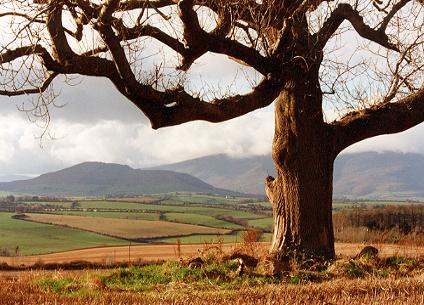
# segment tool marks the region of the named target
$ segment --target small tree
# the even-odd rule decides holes
[[[54,96],[47,93],[53,80],[59,75],[82,75],[108,78],[118,91],[139,108],[149,119],[154,129],[200,120],[217,123],[241,116],[275,102],[275,131],[271,150],[278,176],[266,178],[266,193],[274,210],[274,231],[271,251],[280,251],[294,248],[334,258],[334,244],[332,220],[332,177],[334,160],[341,151],[352,144],[367,138],[383,134],[401,132],[424,121],[423,54],[423,0],[348,0],[344,1],[302,0],[282,1],[257,0],[97,0],[46,0],[18,1],[2,0],[0,4],[0,19],[10,24],[3,27],[4,39],[0,58],[3,88],[1,94],[11,96],[34,93],[41,94],[33,109],[36,116],[48,119],[48,106]],[[214,98],[203,97],[185,86],[184,80],[193,63],[208,52],[221,54],[256,70],[262,77],[248,93],[229,96],[226,92],[214,92]],[[175,70],[158,64],[149,74],[139,54],[141,46],[157,47],[158,43],[164,45],[168,53],[176,54],[180,60]],[[353,43],[353,34],[346,40],[346,31],[360,36],[362,43],[355,46],[356,53],[346,56],[336,50],[344,44]],[[326,120],[324,114],[331,102],[340,115],[333,121]]]

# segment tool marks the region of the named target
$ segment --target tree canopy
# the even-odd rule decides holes
[[[230,119],[271,104],[281,91],[294,64],[304,65],[309,69],[319,70],[322,90],[340,113],[352,112],[333,123],[334,128],[341,129],[345,139],[341,145],[345,146],[367,137],[383,133],[395,132],[413,125],[423,118],[406,119],[413,114],[423,113],[423,103],[412,102],[422,100],[423,66],[423,2],[408,0],[394,1],[366,0],[348,1],[314,1],[192,0],[125,0],[89,1],[85,0],[0,1],[3,41],[1,45],[2,82],[3,88],[0,94],[9,96],[45,92],[59,74],[108,77],[119,91],[143,111],[150,120],[153,128],[175,125],[194,120],[218,122]],[[184,87],[185,72],[202,56],[208,52],[222,54],[257,70],[263,76],[247,94],[216,94],[217,98],[207,100],[195,92],[191,92]],[[165,47],[167,52],[177,56],[179,61],[174,71],[165,70],[167,62],[148,71],[139,55],[143,48],[158,48],[158,42]],[[341,56],[336,38],[346,31],[355,32],[362,38],[362,44],[349,55]],[[365,108],[367,123],[380,125],[361,131]],[[46,97],[35,108],[45,114]],[[173,73],[174,78],[165,79],[165,73]],[[392,120],[405,122],[402,128]]]

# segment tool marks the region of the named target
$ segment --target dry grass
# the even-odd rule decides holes
[[[195,234],[229,234],[229,230],[208,227],[195,225],[184,224],[161,221],[152,221],[140,220],[91,217],[64,215],[44,214],[27,214],[28,220],[36,222],[71,227],[110,236],[128,239],[144,239],[161,237],[180,236]]]
[[[114,290],[110,290],[100,281],[87,272],[77,273],[66,273],[56,272],[48,274],[51,278],[55,278],[67,276],[71,278],[85,278],[89,284],[86,292],[79,295],[71,292],[76,288],[75,284],[69,283],[67,287],[68,294],[59,294],[51,292],[45,292],[34,282],[46,273],[26,272],[18,274],[9,274],[5,276],[0,276],[0,299],[2,305],[32,304],[55,305],[59,304],[68,305],[83,305],[162,304],[205,304],[209,305],[218,304],[325,304],[351,305],[362,304],[391,304],[396,305],[417,304],[424,304],[424,276],[419,276],[396,279],[395,278],[379,279],[374,277],[365,279],[352,279],[342,278],[320,283],[309,283],[300,285],[280,284],[267,284],[251,287],[241,287],[237,289],[228,289],[212,286],[201,289],[193,285],[182,283],[174,283],[170,285],[157,285],[156,290],[146,293],[142,293]]]
[[[234,263],[225,261],[224,257],[228,257],[228,250],[221,244],[205,246],[199,253],[205,262],[201,269],[192,269],[174,262],[148,266],[106,270],[0,272],[0,305],[34,304],[51,305],[63,304],[68,305],[179,304],[189,305],[240,304],[335,304],[339,305],[374,304],[412,305],[424,304],[424,260],[415,255],[411,258],[395,257],[365,257],[357,259],[343,258],[330,264],[318,262],[314,265],[298,263],[292,265],[292,270],[275,277],[269,276],[263,263],[241,275],[234,275],[231,268],[237,267]],[[246,235],[244,241],[230,250],[251,254],[266,263],[264,245],[251,241],[252,236]]]
[[[424,232],[422,231],[412,232],[408,234],[402,234],[398,229],[378,230],[370,230],[365,227],[346,227],[342,230],[335,232],[335,237],[336,241],[341,242],[356,243],[360,242],[365,243],[382,243],[403,245],[412,246],[424,246]]]

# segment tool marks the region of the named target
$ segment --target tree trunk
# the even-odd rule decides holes
[[[266,191],[273,208],[274,218],[274,228],[271,252],[283,253],[289,251],[300,250],[312,255],[317,255],[331,258],[335,257],[332,218],[332,190],[333,166],[335,155],[333,147],[331,132],[323,120],[321,104],[322,98],[317,77],[309,77],[304,75],[300,77],[293,77],[282,92],[276,101],[275,118],[275,132],[272,153],[277,171],[277,178],[267,177]]]

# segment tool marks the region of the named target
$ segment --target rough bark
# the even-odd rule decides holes
[[[332,221],[332,183],[333,165],[335,154],[333,149],[331,132],[324,122],[321,107],[321,94],[316,77],[309,75],[299,75],[291,79],[276,101],[275,118],[276,123],[272,154],[278,173],[276,178],[268,177],[266,184],[266,191],[272,205],[274,214],[274,230],[271,251],[280,253],[295,250],[299,250],[316,255],[321,255],[327,258],[333,258],[335,254]]]

